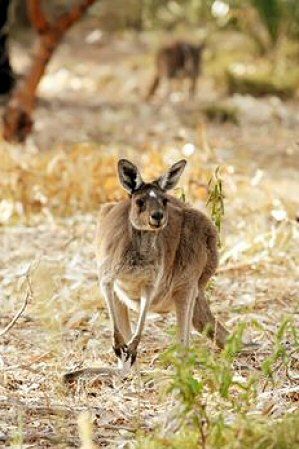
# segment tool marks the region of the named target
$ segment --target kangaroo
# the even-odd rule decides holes
[[[114,352],[119,359],[132,365],[135,361],[147,314],[149,310],[160,313],[176,311],[179,339],[184,346],[188,347],[191,324],[201,333],[206,327],[209,338],[214,338],[219,347],[224,346],[228,333],[221,323],[215,321],[204,293],[204,288],[216,269],[218,261],[217,246],[217,232],[211,220],[202,213],[167,193],[176,186],[187,162],[183,159],[170,167],[166,173],[152,182],[144,182],[137,167],[128,160],[121,159],[118,164],[119,181],[129,195],[127,199],[114,203],[105,204],[100,208],[96,240],[96,252],[100,287],[108,308],[112,326]],[[132,333],[129,316],[129,309],[140,311],[136,328]]]
[[[182,77],[189,78],[190,80],[189,97],[194,97],[196,89],[197,80],[201,72],[202,56],[205,45],[203,44],[196,46],[185,42],[179,41],[169,46],[161,48],[158,53],[156,59],[156,74],[147,95],[147,99],[150,99],[155,93],[160,83],[163,78],[169,80]]]

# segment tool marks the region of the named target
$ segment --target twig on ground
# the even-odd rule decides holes
[[[67,384],[72,382],[76,380],[77,378],[82,377],[89,377],[94,376],[98,379],[106,380],[112,378],[110,377],[115,375],[119,377],[123,377],[123,372],[122,370],[118,368],[104,367],[100,367],[98,368],[85,368],[72,371],[68,372],[63,375],[63,382]]]
[[[25,310],[30,299],[31,301],[33,297],[33,292],[31,280],[30,276],[32,267],[32,262],[24,274],[27,285],[27,289],[24,301],[21,307],[14,317],[2,331],[0,331],[0,337],[2,337],[12,328],[23,313]]]
[[[31,294],[29,288],[28,291],[26,293],[24,301],[21,307],[14,317],[13,318],[8,324],[0,333],[0,337],[3,337],[14,325],[23,313],[26,307],[27,307],[28,301],[31,297]]]
[[[26,363],[15,364],[15,365],[4,366],[4,362],[2,367],[1,368],[2,371],[14,371],[18,369],[26,370],[35,373],[39,373],[39,371],[38,370],[33,368],[32,365],[39,362],[44,360],[50,353],[48,350],[47,352],[40,355],[32,358]],[[1,355],[0,357],[0,364],[1,362]]]

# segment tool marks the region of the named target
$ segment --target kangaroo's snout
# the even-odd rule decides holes
[[[150,216],[150,220],[149,220],[151,225],[159,228],[162,223],[164,216],[164,212],[159,210],[152,212]]]

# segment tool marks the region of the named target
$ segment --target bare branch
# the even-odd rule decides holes
[[[104,367],[98,367],[92,368],[84,368],[68,372],[63,375],[63,382],[67,384],[67,383],[71,383],[80,377],[91,377],[95,376],[97,379],[106,380],[110,380],[114,375],[122,377],[122,370],[118,368]]]
[[[30,19],[32,25],[36,30],[39,33],[45,33],[51,26],[49,22],[47,20],[42,9],[41,2],[43,0],[27,0],[27,5],[28,15]]]
[[[0,337],[3,337],[14,325],[23,313],[27,306],[29,299],[32,299],[33,295],[32,285],[30,275],[32,267],[32,264],[30,264],[25,274],[25,279],[27,283],[27,289],[24,301],[21,307],[13,318],[8,324],[0,333]]]
[[[68,13],[64,14],[59,18],[57,23],[55,27],[58,30],[64,31],[71,27],[75,22],[81,18],[81,17],[85,12],[96,0],[83,0],[81,4],[74,6]]]
[[[2,337],[11,329],[22,314],[24,311],[28,303],[29,298],[31,297],[29,289],[28,290],[26,293],[25,299],[21,307],[14,317],[10,322],[0,333],[0,337]]]

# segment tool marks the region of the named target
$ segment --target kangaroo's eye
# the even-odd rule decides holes
[[[166,206],[168,202],[168,200],[169,199],[165,198],[162,200],[163,206]]]
[[[136,203],[139,208],[143,208],[145,204],[145,201],[144,200],[139,198],[139,199],[136,200]]]

